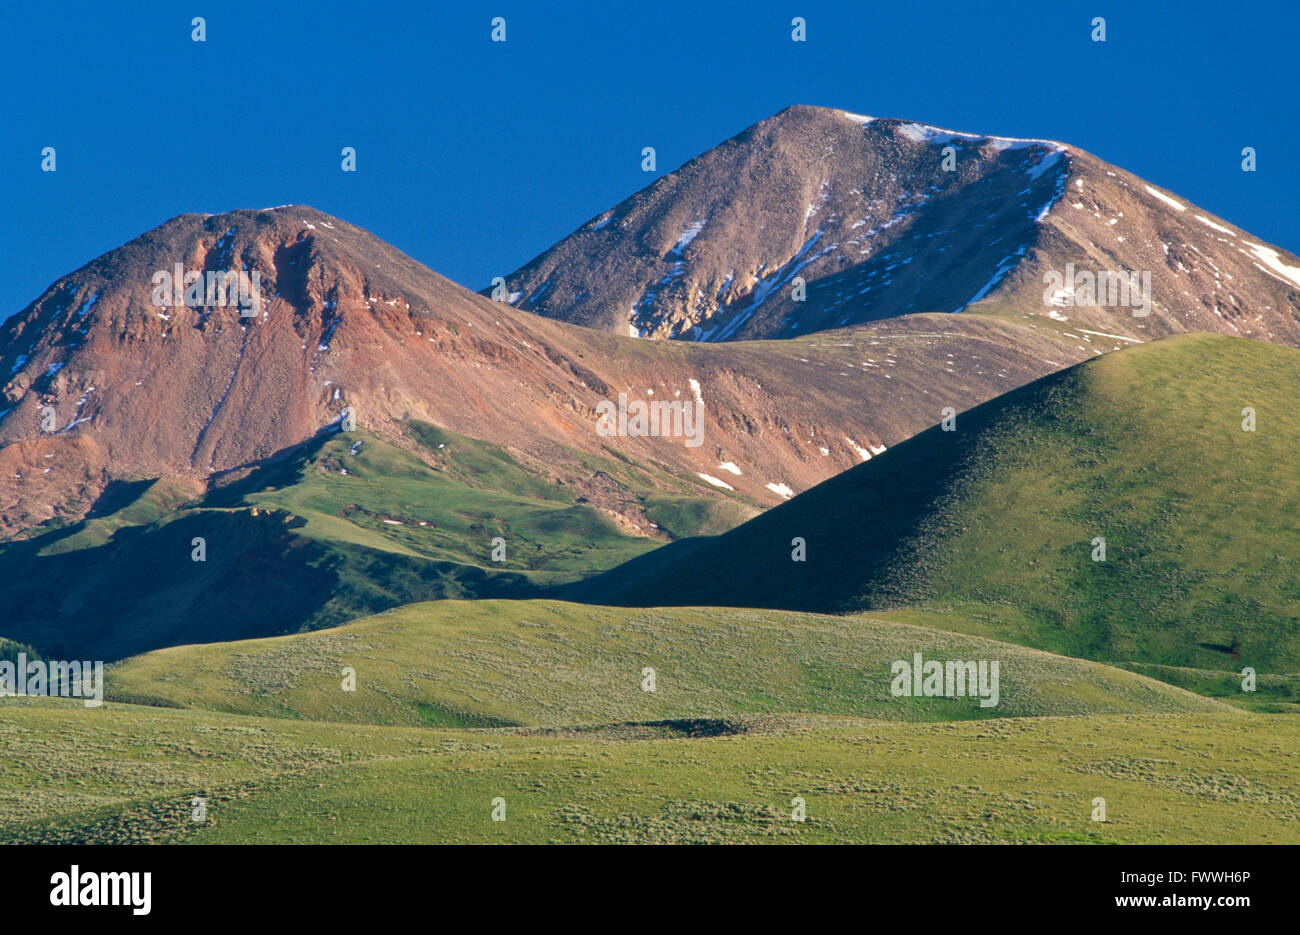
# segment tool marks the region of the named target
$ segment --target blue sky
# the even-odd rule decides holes
[[[640,149],[653,144],[661,174],[789,104],[813,104],[991,134],[1061,139],[1124,167],[1293,252],[1300,252],[1296,47],[1300,6],[1287,2],[972,2],[783,2],[426,3],[312,3],[308,15],[282,3],[191,0],[184,4],[6,4],[0,15],[0,127],[0,319],[21,309],[58,277],[176,215],[304,202],[370,230],[434,269],[474,289],[509,271],[653,179],[640,170]],[[1240,171],[1242,146],[1257,148],[1258,172]],[[207,42],[191,42],[190,19],[206,16]],[[339,170],[343,146],[356,147],[358,172]],[[1107,43],[1089,40],[1093,16],[1107,19]],[[490,42],[490,20],[506,17],[507,42]],[[807,20],[808,42],[789,40],[793,16]],[[39,171],[44,146],[56,147],[57,172]]]

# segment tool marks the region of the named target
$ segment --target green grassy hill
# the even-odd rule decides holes
[[[205,506],[259,507],[289,512],[305,521],[300,534],[322,542],[345,543],[383,551],[484,568],[494,572],[532,573],[537,582],[570,579],[653,548],[654,541],[621,532],[602,512],[580,501],[578,494],[527,469],[502,448],[415,421],[407,425],[412,451],[384,443],[368,432],[357,431],[324,439],[309,452],[287,463],[274,465],[206,498]],[[506,538],[504,561],[492,561],[493,537]]]
[[[237,713],[394,725],[567,727],[762,714],[841,715],[919,721],[1038,715],[1223,711],[1224,705],[1132,673],[971,636],[870,619],[714,608],[631,610],[550,601],[440,601],[408,606],[339,628],[288,637],[165,649],[128,660],[110,671],[109,698]],[[976,698],[895,698],[890,691],[892,662],[911,659],[917,651],[925,658],[999,661],[999,704],[981,708]],[[644,668],[655,669],[655,692],[641,690]],[[342,690],[343,667],[356,671],[355,691]]]
[[[162,646],[288,633],[335,625],[397,605],[443,597],[522,597],[540,593],[542,587],[606,568],[653,548],[656,541],[621,530],[574,490],[546,482],[500,448],[421,423],[411,423],[412,450],[392,446],[363,431],[322,437],[208,493],[197,483],[168,478],[115,483],[84,521],[0,545],[0,636],[30,644],[52,657],[116,659]],[[672,494],[647,482],[645,501],[681,534],[728,527],[750,516],[737,504]],[[636,468],[595,460],[592,468],[622,473],[635,482]],[[506,539],[504,561],[492,561],[493,537]],[[204,539],[206,561],[192,560],[196,538]]]
[[[828,611],[918,607],[918,622],[977,633],[1080,657],[1223,670],[1249,665],[1271,673],[1300,671],[1300,477],[1296,457],[1300,426],[1300,351],[1244,339],[1196,333],[1133,347],[1054,374],[961,415],[953,432],[937,426],[721,536],[674,543],[557,595],[602,604],[759,606]],[[791,561],[793,538],[806,540],[807,562]],[[1245,407],[1255,410],[1256,431],[1242,431]],[[1106,539],[1105,561],[1093,561],[1095,537]]]
[[[719,735],[604,736],[347,725],[115,705],[92,710],[59,700],[8,699],[0,730],[7,768],[0,772],[0,843],[447,843],[451,842],[590,843],[1290,843],[1300,842],[1300,718],[1285,715],[1137,715],[917,724],[811,718],[800,724],[737,723]],[[1096,797],[1106,799],[1106,822],[1091,820]],[[806,821],[792,821],[793,798],[804,799]],[[204,821],[192,820],[195,796],[206,799]],[[506,821],[491,820],[496,798],[505,799]]]

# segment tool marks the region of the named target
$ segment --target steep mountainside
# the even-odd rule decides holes
[[[591,221],[505,279],[512,303],[522,309],[623,334],[714,341],[785,337],[918,312],[951,313],[987,305],[1074,322],[1077,327],[1146,340],[1187,331],[1220,332],[1300,346],[1300,258],[1246,235],[1233,225],[1075,147],[1051,141],[986,137],[892,119],[872,119],[829,108],[790,107],[685,164]],[[1151,302],[1138,317],[1131,307],[1083,306],[1084,290],[1047,289],[1044,272],[1065,273],[1069,263],[1081,272],[1148,272]],[[806,300],[794,300],[795,277],[806,282]],[[947,172],[944,148],[952,146],[954,160]]]
[[[109,482],[171,476],[227,482],[337,423],[351,406],[357,425],[409,448],[408,420],[418,420],[507,448],[534,475],[576,491],[630,532],[657,534],[637,495],[649,489],[689,497],[733,499],[753,510],[812,485],[935,422],[944,404],[963,409],[1118,342],[1075,335],[1060,327],[1037,328],[1018,318],[913,318],[801,343],[702,347],[634,340],[562,324],[477,296],[439,276],[363,230],[304,206],[180,216],[58,281],[29,307],[0,326],[0,534],[84,516]],[[597,407],[622,393],[632,401],[694,402],[703,408],[701,445],[688,445],[683,437],[603,437],[597,433]],[[260,277],[261,303],[252,319],[230,306],[155,306],[155,275],[181,270],[246,272]],[[635,467],[635,478],[615,482],[608,465],[617,460]]]

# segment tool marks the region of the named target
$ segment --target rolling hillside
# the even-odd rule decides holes
[[[573,488],[542,481],[501,448],[413,421],[407,447],[394,446],[363,430],[321,437],[234,483],[208,492],[202,485],[171,479],[112,484],[102,508],[74,524],[0,547],[0,601],[6,609],[2,630],[54,656],[93,654],[111,660],[162,646],[299,632],[340,623],[400,604],[442,597],[520,597],[540,593],[541,587],[599,571],[653,547],[653,539],[623,532]],[[667,494],[616,459],[592,459],[591,465],[644,490],[645,508],[683,534],[695,528],[727,528],[751,514],[726,501]],[[492,559],[497,537],[506,541],[505,552]],[[58,587],[32,587],[41,580],[60,582]]]
[[[64,702],[27,700],[6,712],[0,731],[9,767],[0,774],[0,841],[7,843],[797,843],[1298,843],[1300,718],[1233,714],[1043,718],[931,724],[815,719],[788,725],[739,725],[721,735],[627,737],[386,727],[249,717],[111,704],[93,712]],[[1098,795],[1107,801],[1107,822],[1090,820]],[[196,795],[206,799],[205,821],[191,820]],[[805,800],[806,821],[792,821],[793,798]],[[507,821],[491,820],[497,798],[505,801]]]
[[[327,631],[264,640],[166,649],[129,659],[111,671],[108,698],[246,714],[395,725],[457,727],[507,726],[565,728],[771,715],[832,715],[916,721],[1043,715],[1222,712],[1222,704],[1131,673],[970,636],[871,619],[715,608],[632,610],[540,601],[487,601],[418,603]],[[927,658],[999,661],[999,698],[985,708],[974,698],[904,698],[891,695],[891,665],[918,652]],[[344,666],[356,671],[355,691],[341,690]],[[644,667],[655,669],[655,691],[643,691]]]
[[[826,611],[919,607],[929,610],[915,620],[1086,658],[1207,668],[1294,672],[1300,665],[1300,477],[1295,468],[1300,351],[1255,341],[1212,335],[1188,335],[1130,348],[1055,374],[961,415],[950,433],[938,426],[719,537],[677,542],[559,594],[596,603],[757,606]],[[806,562],[792,561],[794,538],[806,540]],[[1255,410],[1256,431],[1243,431],[1243,408]],[[1106,540],[1105,560],[1093,560],[1098,536]]]

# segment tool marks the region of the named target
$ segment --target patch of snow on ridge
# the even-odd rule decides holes
[[[783,483],[769,483],[764,486],[770,490],[786,499],[790,499],[794,494],[793,490],[787,485]]]
[[[870,460],[872,453],[866,449],[858,446],[852,439],[845,437],[845,440],[853,451],[854,451],[858,454],[862,461]]]
[[[731,491],[735,491],[733,487],[724,481],[710,475],[703,473],[697,473],[697,476],[714,486]]]
[[[99,297],[101,293],[97,290],[91,295],[85,301],[77,313],[78,317],[84,318],[94,305]]]
[[[702,408],[704,404],[702,397],[700,383],[691,377],[688,382],[692,390],[697,405]]]
[[[999,152],[1011,150],[1023,149],[1046,142],[1037,140],[1002,138],[991,138],[991,145],[994,150]]]
[[[732,319],[715,337],[711,336],[711,340],[720,341],[727,339],[752,317],[753,313],[769,296],[775,289],[789,282],[808,264],[832,252],[839,247],[839,243],[833,243],[814,254],[804,257],[824,233],[819,228],[788,262],[775,270],[771,275],[759,279],[744,303],[744,311]],[[758,275],[763,274],[763,266],[758,269]]]
[[[1125,341],[1132,343],[1142,343],[1140,339],[1131,338],[1119,335],[1088,330],[1079,328],[1082,333]]]
[[[876,118],[857,114],[845,111],[840,111],[842,116],[854,122],[864,126],[868,125],[873,122]]]
[[[1149,185],[1143,186],[1147,192],[1181,212],[1186,210],[1186,206],[1172,197],[1166,195]]]
[[[991,292],[1001,281],[1010,270],[1016,266],[1019,258],[1024,256],[1027,250],[1027,246],[1023,245],[1001,261],[991,277],[975,295],[959,308],[954,310],[954,314],[959,313],[971,305],[981,300]],[[1046,214],[1046,207],[1042,213]]]
[[[1202,223],[1222,233],[1231,235],[1234,233],[1231,230],[1218,224],[1203,216],[1199,215],[1195,215],[1195,218]]]
[[[1068,165],[1061,165],[1054,189],[1050,197],[1034,217],[1035,223],[1041,223],[1064,194],[1068,177]],[[1054,156],[1052,166],[1045,165],[1046,159],[1039,165],[1045,169],[1054,167],[1058,164]]]
[[[931,125],[915,123],[905,123],[898,128],[899,133],[916,143],[945,143],[957,139],[976,141],[987,141],[998,151],[1026,148],[1037,145],[1047,147],[1052,153],[1065,153],[1068,147],[1056,141],[1040,139],[1000,137],[956,131]]]
[[[1300,267],[1291,266],[1282,262],[1278,251],[1264,245],[1251,243],[1249,246],[1252,254],[1273,270],[1272,275],[1296,287],[1300,287]]]
[[[716,301],[720,303],[725,292],[732,283],[735,275],[735,269],[729,271],[729,273],[717,292]]]
[[[805,222],[809,221],[818,210],[828,199],[829,195],[826,182],[822,182],[817,201],[809,204],[806,208],[804,220]]]
[[[1028,148],[1032,146],[1043,146],[1056,153],[1064,153],[1068,152],[1069,147],[1064,144],[1054,140],[1030,138],[988,137],[992,146],[996,151],[1015,150]]]
[[[977,135],[958,132],[923,124],[909,123],[899,126],[898,132],[910,140],[917,143],[945,143],[957,138],[972,140],[985,139]]]
[[[719,464],[720,468],[733,474],[739,476],[742,474],[741,469],[733,462],[727,461]]]
[[[1060,160],[1062,153],[1061,149],[1047,153],[1036,165],[1027,170],[1031,180],[1037,179],[1046,171],[1054,166]]]
[[[684,250],[695,238],[703,228],[705,221],[701,219],[684,228],[675,245],[669,252],[670,256],[675,255],[680,256]]]

